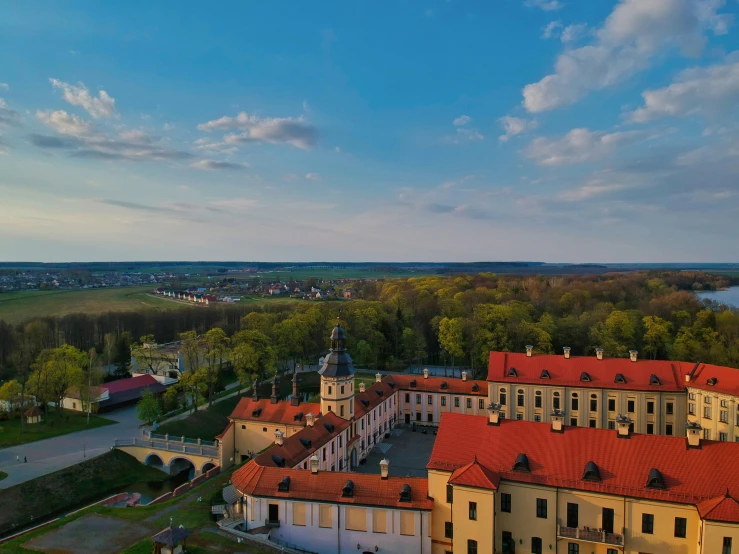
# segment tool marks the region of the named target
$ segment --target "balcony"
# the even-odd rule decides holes
[[[270,528],[279,528],[280,526],[280,522],[281,521],[277,520],[266,519],[265,522],[265,527]]]
[[[622,534],[607,533],[601,529],[583,528],[574,528],[561,526],[557,525],[557,537],[564,538],[573,539],[596,543],[599,543],[623,547],[624,541]]]

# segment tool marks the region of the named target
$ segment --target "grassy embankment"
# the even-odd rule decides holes
[[[100,456],[47,475],[4,489],[0,495],[0,534],[5,533],[34,519],[46,517],[91,499],[98,498],[106,493],[139,481],[162,481],[168,477],[165,473],[152,467],[144,466],[133,457],[118,450],[113,450]]]
[[[88,426],[87,415],[76,411],[64,410],[62,416],[57,418],[56,412],[50,409],[48,417],[43,416],[42,423],[26,424],[26,433],[22,434],[22,423],[20,417],[2,422],[2,431],[0,435],[0,448],[12,446],[31,442],[79,431],[117,423],[115,421],[90,414],[90,421]]]

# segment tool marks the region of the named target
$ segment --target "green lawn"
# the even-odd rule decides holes
[[[1,481],[6,478],[7,478],[8,474],[2,471],[0,471],[0,481]]]
[[[182,304],[147,294],[153,287],[148,285],[138,287],[122,287],[76,290],[26,291],[0,293],[0,319],[13,324],[37,317],[62,316],[73,313],[101,313],[111,311],[133,311],[147,308],[171,310],[182,308]]]
[[[2,448],[49,438],[86,429],[115,424],[116,422],[99,416],[91,415],[89,425],[87,423],[87,415],[74,411],[64,410],[62,417],[57,417],[56,412],[50,408],[48,419],[44,416],[41,423],[26,425],[26,434],[21,434],[22,423],[20,418],[2,422],[3,431],[0,435],[0,448]]]

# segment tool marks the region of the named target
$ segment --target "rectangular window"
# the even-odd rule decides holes
[[[500,498],[501,507],[500,505],[501,512],[511,513],[511,494],[505,493],[501,493],[501,500]]]
[[[606,552],[606,554],[619,554],[618,550],[613,548],[608,548]]]
[[[726,400],[720,400],[720,406],[723,408],[728,408],[728,401]]]
[[[443,396],[441,398],[441,406],[446,406],[446,398],[447,397]]]
[[[332,528],[332,505],[320,505],[319,510],[319,527],[324,528]]]
[[[579,508],[577,503],[567,503],[567,527],[574,528],[579,528]]]
[[[428,395],[427,400],[427,404],[432,405],[433,401],[432,400],[432,395]]]
[[[674,435],[673,434],[673,425],[671,424],[666,424],[665,429],[665,435],[670,436]]]
[[[408,536],[415,536],[415,512],[401,511],[400,514],[400,534]]]
[[[340,394],[344,395],[345,393],[345,387],[343,384],[340,388]]]
[[[695,400],[696,398],[696,397],[695,393],[689,393],[689,395],[688,395],[690,400]]]
[[[451,504],[453,501],[453,486],[451,485],[447,485],[446,490],[446,502]]]
[[[726,410],[721,410],[720,413],[720,422],[727,423],[728,423],[728,411]]]
[[[649,534],[653,534],[654,530],[654,514],[642,513],[642,533]]]
[[[472,399],[470,398],[469,397],[466,401],[467,410],[472,408]]]
[[[541,408],[542,406],[542,398],[541,394],[537,394],[535,397],[535,407],[537,408]]]
[[[387,510],[381,509],[373,509],[373,533],[387,533]]]
[[[517,413],[516,415],[516,419],[519,420],[523,420],[523,414],[521,413]]]
[[[597,400],[595,399],[591,399],[590,402],[590,410],[591,412],[595,412],[598,410],[597,405]]]
[[[483,410],[484,408],[484,399],[479,399],[478,404],[478,408],[479,410]]]
[[[724,442],[728,440],[728,434],[725,432],[719,432],[719,441],[723,441]]]
[[[627,412],[629,413],[633,413],[635,410],[635,401],[633,400],[628,400],[627,403]]]
[[[674,411],[674,407],[673,409],[674,404],[672,402],[668,402],[665,404],[666,410],[666,414],[669,415],[673,415]]]
[[[568,554],[579,554],[579,544],[575,543],[568,543],[568,551],[567,549]]]
[[[646,433],[649,434],[654,434],[654,424],[652,423],[647,423],[646,429]]]
[[[579,402],[578,398],[574,397],[572,398],[571,399],[571,407],[572,411],[577,411],[579,408]]]
[[[453,526],[452,522],[445,522],[445,538],[453,538]]]
[[[711,404],[711,397],[707,396],[705,396],[704,399],[704,404]]]
[[[416,397],[416,404],[421,404],[421,394],[417,394]]]
[[[517,396],[517,406],[522,407],[525,405],[525,399],[524,394],[520,393]]]
[[[499,404],[500,402],[501,406],[505,406],[506,404],[507,398],[506,400],[506,395],[505,391],[501,390],[500,392],[499,399]]]
[[[306,504],[301,502],[292,502],[293,511],[292,524],[296,526],[306,526]]]
[[[615,421],[611,420],[609,420],[607,424],[608,429],[611,430],[615,430]]]
[[[577,418],[571,418],[570,421],[570,425],[574,427],[575,426],[577,426]]]
[[[647,414],[654,414],[654,401],[648,401],[647,404]]]
[[[536,517],[546,519],[547,517],[547,499],[536,498]]]
[[[476,520],[477,518],[477,506],[476,502],[469,502],[469,519],[472,520]]]
[[[688,413],[692,415],[695,415],[695,403],[688,403]]]
[[[543,552],[542,539],[538,537],[532,537],[531,542],[531,553],[534,554],[542,554]]]
[[[365,508],[351,507],[345,507],[345,530],[360,531],[366,532],[367,528],[367,517]]]
[[[541,416],[537,414],[537,415],[534,416],[534,421],[537,422],[541,422]]]
[[[610,508],[602,508],[602,529],[607,533],[613,533],[614,528],[614,524],[615,514],[614,509]]]
[[[706,406],[705,408],[704,406],[704,412],[703,417],[707,419],[711,419],[711,408],[710,406]]]
[[[470,539],[468,539],[467,544],[467,554],[478,554],[478,552],[477,541]]]
[[[608,411],[614,412],[616,409],[616,400],[613,398],[609,398],[608,401]]]
[[[687,519],[680,517],[675,517],[674,532],[674,536],[678,538],[686,538]]]
[[[731,554],[732,550],[732,538],[730,537],[724,537],[723,540],[722,554]]]
[[[553,408],[558,410],[559,408],[560,410],[560,399],[558,396],[554,396],[556,397],[553,397]]]
[[[410,393],[406,393],[405,396],[405,401],[406,403],[410,403]]]
[[[589,427],[592,428],[596,428],[597,426],[597,421],[594,419],[590,419],[589,422]]]
[[[460,399],[459,397],[455,397],[454,400],[454,406],[458,408],[459,406],[460,408]]]

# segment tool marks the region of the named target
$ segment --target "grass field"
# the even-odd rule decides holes
[[[1,481],[6,478],[7,478],[8,474],[2,471],[0,471],[0,481]]]
[[[4,421],[1,426],[3,430],[0,434],[0,448],[2,448],[49,438],[78,431],[116,423],[115,421],[92,415],[88,426],[87,421],[87,415],[79,412],[65,410],[61,418],[57,418],[56,413],[50,409],[48,420],[45,416],[41,423],[26,424],[26,434],[21,434],[22,423],[20,418]]]
[[[149,286],[140,287],[121,287],[80,290],[28,291],[13,292],[0,294],[0,319],[12,323],[18,323],[33,317],[62,316],[73,313],[101,313],[109,311],[133,311],[145,308],[166,309],[170,310],[181,308],[181,304],[146,294],[153,288]]]

